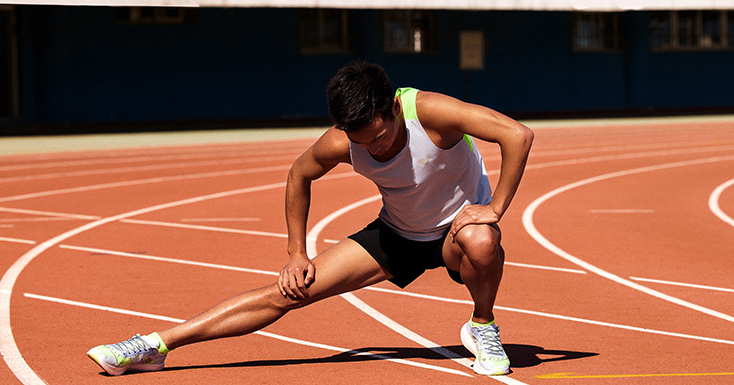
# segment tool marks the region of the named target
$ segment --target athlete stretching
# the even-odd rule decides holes
[[[336,123],[295,161],[289,172],[286,190],[286,211],[289,260],[274,284],[238,295],[175,327],[145,336],[137,336],[117,344],[97,346],[87,354],[109,374],[118,375],[128,370],[147,371],[162,369],[166,355],[170,350],[192,343],[252,333],[274,322],[289,311],[329,297],[387,280],[403,288],[428,269],[445,266],[453,280],[466,285],[474,302],[474,310],[470,320],[461,329],[461,341],[476,357],[474,372],[495,375],[509,373],[509,360],[504,352],[494,320],[493,308],[503,269],[504,257],[498,223],[507,209],[520,183],[533,138],[532,130],[507,117],[484,107],[465,103],[444,95],[410,89],[399,89],[395,95],[389,80],[380,65],[356,62],[341,69],[330,82],[327,91],[330,114]],[[324,251],[310,261],[306,253],[306,229],[312,183],[340,163],[350,163],[356,172],[372,180],[378,187],[383,199],[383,206],[377,219],[362,230]],[[492,195],[482,159],[471,137],[500,144],[502,159],[499,181]]]

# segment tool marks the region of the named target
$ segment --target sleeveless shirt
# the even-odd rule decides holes
[[[410,240],[425,241],[440,239],[462,207],[469,204],[489,204],[491,200],[491,190],[483,160],[471,137],[467,135],[450,149],[441,149],[432,142],[418,119],[415,101],[418,90],[410,88],[399,88],[395,97],[400,97],[407,133],[406,146],[395,156],[387,162],[377,162],[365,148],[350,142],[350,155],[354,170],[374,182],[381,193],[383,206],[378,216],[398,234]]]

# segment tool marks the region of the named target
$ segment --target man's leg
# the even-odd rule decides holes
[[[309,297],[302,299],[294,299],[283,297],[275,284],[243,293],[226,300],[192,319],[164,331],[141,337],[134,337],[130,340],[113,345],[102,345],[92,349],[87,354],[110,374],[119,375],[129,369],[145,371],[162,369],[165,356],[169,350],[189,344],[221,338],[244,335],[260,329],[274,322],[290,310],[305,306],[325,298],[374,284],[391,277],[358,243],[347,238],[317,256],[313,261],[315,265],[315,280],[308,289]],[[163,345],[150,338],[155,334]]]
[[[390,277],[370,255],[358,244],[350,239],[346,239],[318,255],[313,261],[315,265],[315,280],[308,289],[309,297],[300,300],[283,297],[275,284],[243,293],[225,301],[180,325],[158,333],[170,350],[188,344],[220,338],[244,335],[263,328],[277,320],[290,310],[304,306],[319,300],[380,282]]]
[[[473,299],[475,308],[472,320],[477,323],[485,324],[494,321],[493,308],[503,271],[504,259],[504,251],[500,245],[501,233],[497,224],[491,225],[469,225],[461,229],[455,238],[455,243],[448,236],[443,247],[444,262],[449,269],[459,272]]]
[[[461,229],[456,236],[454,242],[447,238],[443,250],[444,261],[449,269],[459,271],[463,281],[469,290],[474,302],[474,312],[471,320],[462,327],[460,335],[463,344],[476,358],[473,368],[476,373],[487,375],[499,375],[509,373],[510,362],[504,351],[499,335],[499,329],[494,322],[493,308],[502,274],[504,261],[504,251],[500,245],[501,235],[498,225],[469,225]]]

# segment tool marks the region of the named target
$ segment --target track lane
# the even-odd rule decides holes
[[[600,325],[574,326],[569,329],[568,321],[557,319],[550,324],[542,322],[543,326],[539,328],[538,315],[508,312],[499,312],[501,318],[500,325],[503,325],[503,340],[509,345],[508,350],[516,366],[514,376],[529,383],[545,382],[562,383],[569,381],[580,383],[585,379],[539,379],[534,377],[558,367],[569,368],[588,374],[594,374],[599,372],[620,374],[617,358],[625,355],[624,350],[605,345],[610,341],[600,337]],[[537,245],[528,244],[526,237],[518,233],[518,228],[522,231],[519,219],[521,210],[543,191],[548,191],[547,187],[537,186],[538,178],[542,179],[549,175],[554,175],[548,181],[559,181],[555,176],[564,174],[554,172],[567,168],[571,172],[582,163],[573,158],[597,158],[596,164],[601,166],[601,170],[609,170],[620,166],[623,162],[611,158],[600,159],[599,152],[608,155],[615,155],[616,148],[610,148],[610,142],[602,140],[604,136],[614,132],[619,132],[618,128],[594,129],[582,138],[587,143],[573,149],[573,130],[555,129],[551,132],[540,130],[537,136],[536,147],[539,151],[539,156],[532,159],[531,165],[539,166],[535,169],[529,169],[522,188],[513,206],[513,213],[503,219],[507,248],[513,247],[514,252],[507,255],[514,262],[532,264],[551,265],[568,268],[574,268],[563,261],[547,259]],[[573,287],[580,287],[584,290],[593,290],[614,297],[627,298],[628,292],[603,284],[593,277],[550,271],[541,272],[514,266],[508,265],[501,295],[502,305],[517,304],[526,306],[508,306],[508,308],[539,309],[533,303],[537,302],[542,307],[550,309],[562,304],[561,298],[574,295]],[[415,316],[422,309],[422,302],[410,301],[388,301],[384,304],[386,292],[381,293],[365,291],[357,293],[359,298],[371,304],[377,304],[379,310],[402,324],[415,325],[416,330],[425,330],[428,338],[443,346],[452,346],[455,342],[454,331],[438,328],[429,321]],[[629,339],[628,347],[649,359],[646,365],[633,368],[639,373],[646,369],[664,369],[666,360],[672,363],[679,363],[677,358],[663,354],[660,358],[651,358],[656,351],[700,351],[700,343],[681,342],[674,337],[658,337],[649,342],[642,342],[636,331],[626,331],[619,334]],[[462,288],[450,286],[443,274],[431,272],[411,286],[410,291],[416,290],[423,294],[435,294],[456,293],[455,298],[462,298]],[[208,361],[198,352],[182,352],[177,352],[177,361],[204,368],[209,368],[205,372],[215,372],[225,370],[230,372],[242,370],[248,373],[269,373],[274,374],[278,372],[260,368],[247,366],[226,367],[216,363],[212,366],[202,365],[201,361]],[[19,200],[12,204],[14,208],[46,210],[51,211],[66,207],[79,206],[83,199],[72,199],[72,195],[66,196],[58,196],[51,204],[42,202],[48,198],[39,198],[28,201]],[[360,223],[374,216],[374,209],[364,209],[351,218],[334,222],[334,228],[330,227],[324,230],[324,239],[338,239],[355,227],[354,222]],[[256,362],[265,363],[265,361],[257,361],[259,357],[272,357],[276,360],[284,355],[282,351],[272,354],[263,351],[244,353],[239,346],[243,341],[221,342],[207,346],[201,350],[214,352],[218,350],[212,346],[225,346],[239,352],[235,357],[249,357]],[[624,154],[625,142],[629,139],[635,142],[654,136],[646,133],[647,129],[624,127],[622,134],[613,137],[612,144],[618,145],[620,156]],[[464,320],[465,305],[458,304],[447,313],[425,318],[433,319],[435,323],[445,325]],[[148,378],[165,383],[173,377],[193,378],[191,372],[201,372],[200,370],[178,371],[163,373],[169,377],[154,374],[150,377],[134,376],[124,380],[132,383]],[[174,214],[174,210],[164,210],[159,215],[148,215],[146,220],[156,220],[181,221],[183,212]],[[328,199],[315,203],[316,208],[313,213],[313,218],[322,218],[330,212],[329,206],[333,203]],[[308,323],[316,328],[333,318],[321,313],[317,310],[309,310],[306,314],[319,322]],[[636,152],[652,152],[668,151],[672,148],[680,148],[678,144],[668,144],[661,142],[655,149],[647,150],[636,144]],[[713,130],[698,128],[697,134],[712,135],[712,142],[719,141],[718,146],[722,146],[727,137],[716,134],[719,129]],[[651,326],[660,322],[652,317],[643,316],[634,323],[643,326]],[[395,339],[377,329],[371,329],[375,338],[385,340],[388,344]],[[649,160],[645,157],[627,157],[630,163],[642,162],[653,163],[656,156],[651,154]],[[92,205],[87,213],[82,210],[82,215],[98,215],[108,210]],[[654,301],[637,298],[627,302],[637,303],[641,306],[657,306]],[[277,327],[287,330],[296,324],[295,318],[290,318]],[[491,149],[487,157],[488,166],[496,167],[496,158]],[[558,154],[542,153],[544,149],[554,148],[561,148]],[[21,239],[19,228],[9,229],[17,239]],[[268,345],[256,343],[251,344],[249,339],[246,344],[259,349]],[[540,298],[537,294],[542,293],[545,288],[549,289],[543,295],[551,295],[557,298]],[[76,236],[73,240],[94,239],[93,233],[89,233],[89,237]],[[686,132],[681,127],[676,134],[679,140]],[[335,311],[344,313],[346,309],[342,306],[334,306]],[[199,205],[200,213],[205,213],[208,205]],[[116,318],[130,325],[138,324],[137,321],[124,320]],[[355,362],[345,364],[342,368],[354,368]],[[185,300],[186,296],[173,295],[176,300]],[[674,310],[662,310],[662,314],[674,314]],[[53,307],[42,306],[46,311],[55,312]],[[693,366],[683,365],[679,368],[694,370]],[[344,184],[335,184],[337,191],[344,188]],[[268,226],[277,230],[277,220]],[[255,229],[241,224],[235,227],[246,229]],[[30,276],[26,278],[31,288],[34,284]],[[274,243],[269,248],[274,251],[280,246]],[[340,333],[330,339],[338,343]],[[357,323],[361,325],[369,325],[368,319]],[[572,317],[581,314],[574,312],[564,314]],[[594,147],[606,147],[595,154]],[[325,188],[318,195],[328,194],[329,189]],[[198,303],[203,305],[210,302],[203,298]],[[340,369],[335,372],[341,375],[349,375]],[[719,379],[704,378],[714,384]],[[272,265],[278,265],[283,263],[277,258]],[[678,151],[677,156],[688,156],[682,151]],[[282,208],[279,209],[275,216],[282,216]],[[731,350],[718,348],[720,353],[724,353]],[[75,210],[57,210],[61,212],[79,212]],[[288,374],[278,373],[285,378],[292,378]],[[581,353],[599,354],[595,356],[585,356]],[[716,369],[716,364],[709,363],[709,368]],[[216,377],[216,373],[208,373],[209,378]],[[78,317],[68,318],[69,322],[74,322]],[[389,285],[379,285],[378,287],[388,289]],[[125,266],[125,261],[113,266]],[[586,336],[586,340],[580,340],[577,336]],[[87,377],[86,380],[96,381],[94,377]],[[223,253],[227,250],[224,245],[220,249]],[[369,381],[369,377],[362,377],[362,381]],[[673,383],[682,383],[677,379],[672,379]],[[570,288],[565,293],[559,288]],[[310,354],[305,350],[297,350],[301,353]],[[693,317],[691,322],[701,324]],[[680,288],[686,292],[693,288]],[[364,343],[375,339],[365,338]],[[325,303],[323,309],[332,305]],[[153,191],[143,188],[138,191]],[[611,360],[607,365],[602,360]],[[176,306],[175,302],[165,306]],[[594,156],[580,156],[582,153]],[[24,306],[20,300],[17,306]],[[534,356],[538,361],[529,360]],[[321,245],[329,246],[321,240]],[[26,230],[30,231],[32,226],[28,226]],[[52,257],[57,251],[50,252]],[[43,223],[45,228],[50,223]],[[554,360],[555,356],[563,359]],[[570,354],[564,357],[563,352]],[[126,226],[134,226],[129,222]],[[374,367],[371,363],[366,367]],[[588,308],[589,313],[594,309]],[[702,142],[700,148],[706,144]],[[539,135],[545,133],[550,135]],[[204,216],[195,215],[200,218]],[[150,230],[150,226],[145,227]]]

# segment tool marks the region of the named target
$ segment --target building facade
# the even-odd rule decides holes
[[[180,8],[10,5],[0,6],[0,125],[0,134],[71,132],[82,127],[129,127],[247,125],[328,122],[324,87],[338,68],[359,57],[383,65],[396,86],[408,86],[445,93],[469,102],[481,104],[515,117],[627,115],[734,111],[734,10],[627,11],[621,12],[410,10],[287,8]]]

